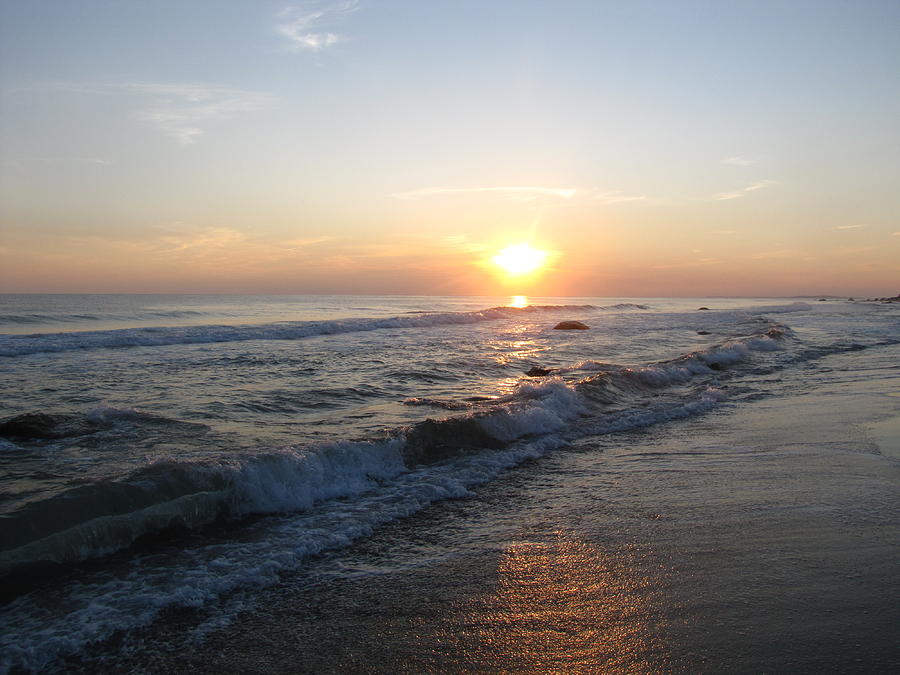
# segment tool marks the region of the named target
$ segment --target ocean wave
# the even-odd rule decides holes
[[[707,412],[726,397],[714,387],[699,386],[693,397],[678,396],[674,403],[645,398],[637,405],[602,415],[585,391],[591,380],[571,385],[556,377],[537,381],[522,380],[517,391],[503,401],[464,415],[421,422],[380,441],[332,443],[246,455],[216,462],[169,460],[153,463],[119,480],[87,485],[21,511],[3,525],[0,540],[11,547],[0,553],[0,571],[11,571],[41,561],[69,562],[103,555],[133,543],[146,534],[171,529],[199,528],[226,517],[241,518],[255,514],[299,514],[273,521],[265,537],[249,546],[218,541],[191,551],[185,566],[175,566],[168,558],[164,566],[104,580],[101,603],[90,586],[71,585],[69,602],[85,607],[62,624],[55,615],[32,606],[25,595],[10,602],[0,614],[16,618],[16,629],[0,637],[6,667],[40,670],[59,657],[78,652],[83,645],[108,638],[113,632],[150,624],[166,607],[205,605],[241,587],[275,584],[282,573],[295,569],[306,557],[345,545],[372,532],[378,525],[411,515],[434,502],[468,496],[474,488],[519,463],[542,456],[583,435],[624,431]]]
[[[26,314],[0,313],[0,324],[28,324],[79,323],[98,321],[151,321],[159,319],[168,319],[191,318],[206,316],[223,316],[219,314],[194,310],[145,310],[127,314],[117,313],[30,313]]]
[[[808,303],[804,302],[796,302],[792,303],[779,305],[772,305],[754,306],[747,310],[756,313],[791,313],[811,310],[812,306]]]
[[[431,465],[457,457],[502,449],[515,442],[552,435],[570,436],[575,419],[600,420],[589,427],[619,429],[633,423],[642,425],[671,418],[671,409],[649,412],[653,391],[701,379],[702,386],[724,368],[748,360],[753,352],[777,350],[790,329],[774,325],[766,331],[661,362],[639,367],[613,366],[571,384],[558,377],[521,380],[511,394],[481,401],[440,404],[444,409],[468,409],[467,413],[436,420],[428,419],[392,433],[383,440],[327,443],[209,461],[162,460],[118,479],[78,487],[41,501],[27,504],[0,521],[0,577],[35,562],[72,563],[127,548],[143,535],[168,529],[197,529],[223,518],[241,518],[248,515],[303,511],[324,500],[357,495],[372,487],[372,480],[385,480],[416,466]],[[79,433],[125,420],[144,422],[155,419],[134,409],[98,408],[81,417],[73,415],[43,416]],[[432,399],[411,399],[409,404],[436,405]]]
[[[262,324],[232,325],[203,325],[172,327],[152,327],[28,335],[0,335],[0,357],[11,357],[34,354],[96,349],[218,343],[257,340],[295,340],[309,337],[396,328],[407,329],[475,323],[515,318],[535,314],[580,311],[602,311],[646,309],[643,305],[625,303],[611,306],[575,305],[538,305],[521,308],[509,307],[494,307],[476,311],[434,313],[376,318],[362,318],[316,321],[290,321]]]
[[[354,540],[371,534],[377,526],[414,514],[434,502],[469,496],[472,489],[527,459],[536,458],[560,445],[560,440],[552,437],[483,454],[463,463],[448,463],[404,470],[392,479],[371,480],[369,488],[359,499],[336,499],[301,515],[270,520],[264,537],[252,537],[252,544],[214,540],[181,553],[173,550],[162,554],[162,565],[148,564],[148,558],[125,574],[102,574],[100,587],[75,581],[66,585],[63,600],[73,610],[60,616],[56,603],[36,604],[25,594],[0,609],[0,621],[9,629],[0,633],[0,672],[25,670],[39,673],[68,655],[77,654],[85,645],[99,642],[118,632],[148,625],[167,609],[177,607],[201,607],[243,588],[256,588],[276,584],[282,574],[296,569],[309,556],[344,547]],[[268,481],[253,484],[268,491]]]
[[[39,412],[25,413],[0,421],[0,439],[14,439],[26,442],[56,440],[75,437],[88,436],[104,430],[108,430],[118,425],[121,430],[122,423],[132,423],[145,426],[163,424],[170,430],[174,427],[207,430],[206,426],[198,423],[173,420],[131,408],[119,408],[107,406],[98,406],[85,413],[55,413]]]
[[[117,480],[101,481],[77,487],[41,501],[28,504],[0,519],[0,576],[23,570],[35,563],[65,564],[102,556],[129,547],[142,536],[167,530],[197,529],[223,518],[241,518],[249,515],[301,511],[320,501],[353,495],[372,487],[372,481],[392,477],[404,469],[398,438],[379,442],[341,442],[250,455],[215,461],[188,461],[171,459],[155,462]]]
[[[268,514],[292,514],[289,518],[271,518],[264,538],[242,545],[229,525],[229,540],[214,539],[206,546],[192,548],[183,567],[167,562],[155,572],[142,566],[140,574],[111,578],[103,584],[103,602],[97,603],[92,588],[69,587],[85,608],[62,625],[54,615],[42,616],[22,595],[0,610],[0,616],[17,617],[17,629],[0,640],[8,666],[39,670],[54,659],[79,651],[84,644],[108,638],[114,631],[149,624],[167,607],[203,605],[244,586],[275,584],[282,573],[295,569],[310,555],[345,546],[384,523],[410,515],[437,501],[461,497],[506,469],[587,436],[619,432],[703,414],[729,399],[728,391],[719,384],[724,372],[767,352],[782,348],[791,335],[787,326],[767,325],[764,330],[668,360],[639,366],[598,363],[598,372],[572,383],[560,377],[524,378],[505,396],[465,402],[465,411],[440,419],[427,419],[377,439],[323,443],[208,459],[166,459],[149,464],[117,479],[83,485],[39,502],[31,502],[0,521],[0,575],[15,573],[47,562],[62,565],[90,559],[132,546],[148,535],[192,530]],[[143,422],[138,411],[102,408],[91,411],[87,417],[102,423]]]

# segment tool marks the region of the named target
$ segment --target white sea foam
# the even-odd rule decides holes
[[[587,411],[584,399],[560,378],[549,378],[538,382],[525,380],[520,383],[516,391],[506,400],[514,400],[517,404],[497,407],[488,414],[477,418],[479,426],[491,436],[506,443],[528,436],[549,434],[561,431],[574,419]]]
[[[0,532],[5,532],[0,559],[0,576],[26,564],[41,561],[68,563],[101,556],[128,547],[141,536],[177,524],[194,530],[224,515],[239,517],[248,515],[294,512],[309,509],[321,501],[360,494],[372,487],[374,481],[392,478],[405,469],[400,451],[402,440],[396,439],[380,442],[341,442],[270,452],[212,463],[169,460],[155,462],[122,479],[82,486],[7,515]]]
[[[296,516],[266,523],[265,536],[250,543],[218,542],[193,550],[174,560],[167,557],[156,562],[153,556],[135,560],[125,574],[112,574],[90,586],[74,582],[66,589],[64,603],[75,610],[63,615],[58,610],[34,605],[26,595],[0,609],[0,622],[9,627],[0,638],[0,672],[22,667],[37,672],[64,655],[78,652],[85,644],[102,640],[116,631],[148,625],[166,606],[199,607],[236,590],[271,585],[285,572],[295,569],[307,557],[329,549],[344,547],[354,540],[370,534],[379,525],[414,513],[436,501],[469,496],[472,489],[525,459],[539,456],[562,442],[559,438],[549,438],[439,465],[419,468],[387,477],[398,465],[389,456],[383,465],[369,464],[383,475],[380,480],[367,482],[351,463],[341,468],[350,474],[345,489],[368,488],[358,499],[328,502]],[[305,490],[287,486],[283,478],[267,471],[241,475],[250,482],[240,490],[243,504],[251,509],[278,508],[306,501]],[[262,494],[273,488],[278,495],[272,502]],[[338,454],[346,459],[356,453]]]

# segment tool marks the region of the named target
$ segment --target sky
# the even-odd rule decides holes
[[[0,292],[368,293],[409,295],[684,296],[893,295],[900,291],[900,3],[895,0],[628,0],[447,0],[344,0],[288,3],[259,0],[0,0]],[[523,243],[544,252],[542,267],[528,274],[510,275],[491,261],[501,250]]]

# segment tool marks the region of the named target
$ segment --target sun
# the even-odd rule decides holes
[[[491,260],[510,276],[521,276],[536,271],[546,263],[548,252],[533,248],[529,243],[521,243],[506,247],[498,252]]]

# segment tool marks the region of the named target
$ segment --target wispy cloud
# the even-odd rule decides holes
[[[332,236],[318,236],[291,240],[283,242],[283,246],[286,246],[291,251],[305,248],[319,244],[334,241],[339,238]]]
[[[276,265],[289,261],[315,261],[318,255],[311,248],[338,239],[332,236],[318,236],[289,240],[281,240],[262,237],[229,227],[209,226],[205,227],[183,222],[174,222],[155,226],[149,237],[134,239],[118,236],[102,236],[92,235],[69,238],[73,241],[94,244],[125,254],[133,255],[162,264],[227,265],[231,266]]]
[[[610,191],[606,192],[595,193],[592,198],[604,204],[611,204],[625,202],[640,201],[644,201],[648,198],[645,195],[633,196],[623,194],[621,191]]]
[[[403,200],[413,200],[450,195],[487,193],[499,195],[514,199],[532,200],[541,197],[550,197],[564,199],[570,199],[580,191],[576,188],[558,188],[527,186],[497,186],[495,187],[470,187],[466,188],[450,187],[428,187],[406,192],[392,193],[391,197]]]
[[[214,228],[206,229],[198,233],[182,234],[173,234],[164,236],[160,239],[163,243],[162,252],[171,253],[199,250],[206,251],[225,248],[246,242],[248,238],[245,233],[229,228]]]
[[[112,83],[56,82],[39,85],[39,88],[83,94],[129,97],[134,100],[134,118],[152,125],[181,144],[191,144],[204,133],[208,122],[228,119],[238,114],[264,109],[277,101],[276,97],[268,93],[245,90],[226,86],[197,83],[168,83],[136,82]],[[106,160],[95,160],[100,164]]]
[[[834,250],[839,255],[857,255],[877,250],[877,247],[870,245],[863,246],[845,247]]]
[[[58,156],[60,157],[35,157],[25,158],[21,160],[10,160],[6,163],[11,166],[21,166],[23,162],[32,162],[46,164],[85,164],[106,166],[115,164],[114,160],[98,157]]]
[[[181,144],[192,144],[205,131],[204,127],[207,122],[228,119],[239,113],[255,111],[265,108],[274,101],[274,97],[269,94],[219,86],[187,84],[130,83],[121,85],[122,90],[146,99],[148,105],[136,114],[138,119],[150,123]]]
[[[290,40],[292,50],[320,51],[337,43],[344,38],[338,34],[325,29],[360,8],[357,0],[345,0],[335,3],[308,2],[301,5],[286,8],[278,14],[278,22],[275,27],[276,32]]]
[[[719,259],[711,257],[705,257],[697,259],[678,263],[655,265],[653,269],[665,270],[666,269],[674,269],[687,268],[702,267],[712,265],[718,265],[723,263],[723,261]]]
[[[759,190],[775,184],[777,182],[770,180],[763,180],[752,184],[746,187],[743,191],[748,192]]]
[[[848,225],[836,226],[830,229],[837,230],[852,230],[865,228],[867,226],[860,224],[854,224],[852,225]]]
[[[775,184],[776,184],[776,181],[766,179],[751,184],[743,188],[730,192],[717,193],[713,199],[718,201],[736,199],[744,197],[749,193],[763,189]]]
[[[605,205],[625,202],[646,201],[648,196],[642,195],[628,195],[618,191],[601,191],[593,189],[570,187],[524,186],[481,186],[477,187],[428,187],[410,191],[394,193],[388,196],[403,200],[415,200],[452,195],[483,194],[492,194],[520,201],[533,201],[540,198],[548,198],[568,200],[578,197],[589,199]]]
[[[899,237],[900,237],[900,231],[897,231],[892,233],[892,236]]]
[[[783,248],[784,249],[779,249],[764,251],[749,255],[748,258],[756,260],[783,259],[788,258],[801,258],[804,254],[804,252],[797,249]]]
[[[458,234],[454,235],[449,235],[443,238],[443,241],[451,246],[460,250],[474,253],[483,251],[487,249],[487,245],[480,243],[471,241],[467,235],[463,234]]]
[[[721,161],[723,164],[735,166],[749,166],[755,163],[754,161],[748,158],[741,156],[732,156],[721,159]]]

